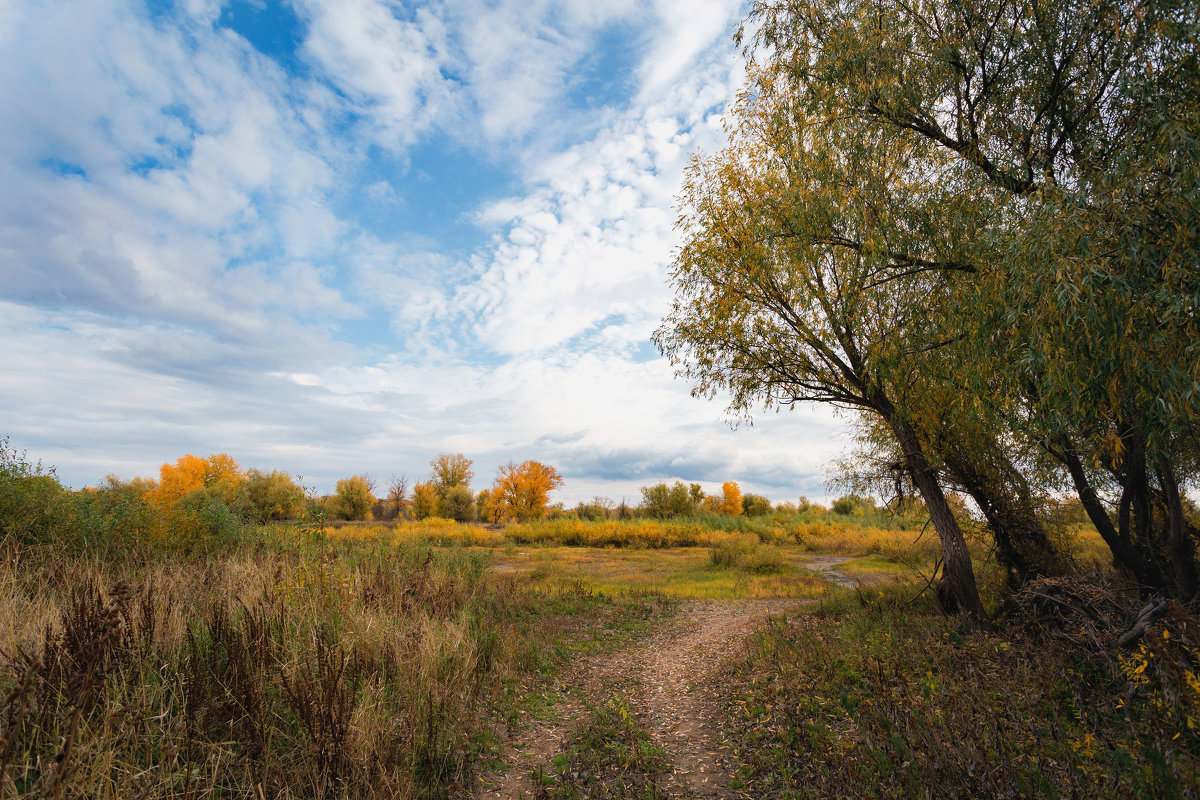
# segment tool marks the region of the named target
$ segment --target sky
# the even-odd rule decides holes
[[[384,486],[394,474],[422,481],[439,452],[462,452],[474,461],[476,489],[491,484],[501,463],[534,459],[556,466],[565,480],[554,498],[570,505],[597,495],[637,502],[640,487],[661,481],[698,482],[714,493],[726,479],[777,501],[825,497],[829,465],[846,449],[846,423],[820,408],[755,414],[753,424],[731,425],[722,400],[696,399],[649,339],[670,305],[676,195],[689,157],[723,146],[722,114],[742,84],[745,65],[732,37],[746,6],[729,0],[448,0],[441,2],[218,0],[0,0],[0,426],[12,446],[53,467],[67,486],[94,485],[107,474],[148,476],[185,453],[227,452],[247,467],[288,470],[318,492],[329,492],[338,478],[367,472]]]

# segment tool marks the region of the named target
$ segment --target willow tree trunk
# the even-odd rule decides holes
[[[1003,453],[979,454],[979,461],[973,460],[974,452],[969,454],[951,444],[938,450],[951,477],[962,485],[983,513],[996,544],[998,557],[1007,570],[1009,583],[1014,588],[1032,578],[1062,575],[1070,570],[1070,558],[1054,547],[1036,514],[1031,494],[1023,478]]]
[[[1167,456],[1163,455],[1158,458],[1158,471],[1165,501],[1168,507],[1168,547],[1171,557],[1177,593],[1181,601],[1188,604],[1196,597],[1200,580],[1197,575],[1195,552],[1194,544],[1184,516],[1180,490],[1171,461]]]
[[[942,545],[943,557],[943,576],[940,591],[951,602],[967,630],[975,631],[991,629],[991,624],[980,598],[971,560],[961,529],[955,519],[920,439],[912,427],[902,420],[894,412],[887,416],[887,420],[905,457],[905,468],[913,484],[921,495]]]
[[[1129,535],[1127,520],[1115,526],[1097,492],[1089,480],[1080,457],[1070,442],[1065,439],[1046,449],[1066,466],[1074,484],[1078,498],[1089,518],[1109,547],[1116,566],[1129,570],[1144,588],[1154,590],[1165,588],[1165,580],[1157,564],[1143,556],[1135,546]]]

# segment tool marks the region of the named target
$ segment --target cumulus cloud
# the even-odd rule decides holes
[[[312,279],[315,273],[298,271],[295,261],[326,256],[335,249],[345,227],[324,201],[334,173],[308,129],[285,100],[288,80],[271,61],[258,56],[246,43],[185,18],[175,26],[156,27],[127,7],[101,4],[46,5],[16,21],[21,35],[0,49],[0,68],[11,77],[0,88],[0,101],[10,110],[3,123],[5,188],[0,203],[0,287],[8,297],[37,305],[251,330],[268,324],[253,285],[261,285],[266,272],[280,286],[290,278]],[[327,285],[307,295],[324,299],[308,306],[340,315],[348,310]],[[257,260],[257,270],[228,269],[245,260]],[[233,286],[240,275],[252,282],[250,287]]]
[[[674,241],[672,202],[690,152],[720,146],[720,114],[743,78],[729,35],[741,5],[717,0],[687,5],[651,0],[609,2],[435,0],[412,7],[387,0],[297,1],[296,68],[223,25],[217,0],[189,0],[151,20],[140,2],[0,4],[0,208],[0,333],[9,344],[0,354],[0,397],[17,444],[61,465],[68,482],[83,486],[109,471],[145,475],[184,452],[230,451],[244,463],[294,470],[322,489],[357,471],[421,473],[436,452],[462,451],[475,459],[481,483],[508,459],[536,458],[558,465],[569,481],[562,499],[636,495],[638,486],[658,480],[745,481],[744,488],[782,497],[813,491],[822,464],[838,449],[836,423],[822,412],[770,416],[751,429],[732,431],[720,419],[720,405],[692,399],[647,343],[669,300],[666,277]],[[447,159],[459,153],[508,177],[503,189],[483,188],[459,223],[483,231],[475,247],[423,226],[422,150],[431,148]],[[394,215],[366,220],[363,202]]]

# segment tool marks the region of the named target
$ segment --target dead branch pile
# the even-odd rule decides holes
[[[1137,625],[1142,633],[1162,612],[1157,610],[1145,617],[1138,614],[1138,602],[1119,593],[1107,577],[1097,573],[1081,577],[1056,577],[1035,579],[1025,584],[1006,601],[1003,614],[1008,621],[1034,638],[1060,640],[1098,652],[1109,650]]]

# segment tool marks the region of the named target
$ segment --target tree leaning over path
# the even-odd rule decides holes
[[[802,110],[747,91],[733,112],[728,148],[713,157],[692,161],[682,193],[679,226],[685,235],[672,275],[676,296],[672,311],[655,334],[657,344],[694,386],[693,393],[712,397],[719,389],[730,392],[732,412],[746,414],[759,403],[769,406],[815,401],[875,414],[888,426],[904,456],[903,468],[925,501],[943,546],[945,601],[971,629],[987,626],[967,548],[917,429],[910,396],[921,398],[919,360],[913,341],[941,341],[945,335],[925,308],[953,288],[956,258],[950,245],[924,241],[899,257],[887,247],[898,217],[908,212],[901,197],[911,181],[902,166],[912,141],[883,135],[864,140],[854,128],[807,117]]]
[[[750,56],[763,55],[729,120],[730,144],[715,156],[694,159],[681,195],[682,244],[672,274],[677,300],[655,338],[699,395],[730,391],[732,413],[802,401],[824,402],[874,415],[896,455],[893,465],[924,499],[944,547],[946,598],[975,623],[983,620],[969,560],[941,488],[949,484],[970,494],[983,512],[1014,583],[1068,568],[1037,517],[1037,494],[1072,486],[1121,565],[1148,590],[1166,590],[1185,600],[1196,597],[1195,526],[1185,495],[1200,470],[1200,250],[1200,78],[1195,45],[1199,29],[1195,4],[1171,0],[1066,2],[1051,7],[994,0],[964,3],[788,0],[756,3]]]
[[[1149,590],[1166,590],[1187,601],[1197,596],[1196,521],[1189,518],[1185,492],[1200,472],[1200,99],[1200,8],[1188,0],[1067,0],[1049,5],[992,0],[948,1],[757,2],[753,48],[768,54],[755,89],[784,97],[811,118],[857,127],[865,137],[890,136],[915,142],[903,151],[917,198],[953,186],[959,207],[946,205],[926,220],[961,236],[959,291],[930,310],[941,318],[956,355],[952,376],[963,391],[945,407],[953,414],[986,414],[1026,465],[1049,458],[1055,465],[1049,489],[1072,487],[1112,550],[1115,561]]]

